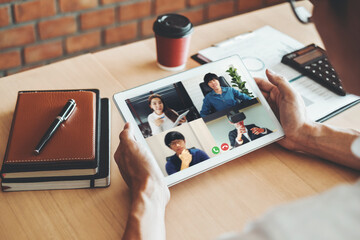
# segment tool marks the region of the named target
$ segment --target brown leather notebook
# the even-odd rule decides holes
[[[59,91],[25,91],[19,92],[11,129],[2,169],[2,178],[14,178],[37,177],[62,176],[89,175],[96,174],[98,165],[97,150],[98,121],[97,117],[99,109],[99,94],[98,90],[63,90]],[[34,149],[59,113],[69,99],[75,99],[76,106],[73,112],[67,120],[63,122],[42,150],[39,155],[34,155]]]

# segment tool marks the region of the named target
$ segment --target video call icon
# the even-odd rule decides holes
[[[220,152],[220,151],[219,147],[215,146],[212,148],[212,152],[215,154],[221,153]]]
[[[227,143],[223,143],[221,146],[221,150],[225,151],[229,150],[229,145]]]

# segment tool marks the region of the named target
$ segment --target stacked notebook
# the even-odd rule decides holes
[[[2,191],[62,189],[105,187],[110,184],[110,121],[109,98],[100,99],[99,90],[91,89],[89,90],[32,91],[23,91],[19,92],[6,152],[1,171],[2,185]],[[39,142],[70,98],[76,101],[76,106],[68,119],[61,124],[39,154],[34,154],[34,150]]]

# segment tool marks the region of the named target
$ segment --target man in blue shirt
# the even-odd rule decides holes
[[[220,85],[219,78],[216,74],[211,73],[207,73],[204,77],[204,82],[213,90],[207,94],[204,98],[202,108],[200,112],[201,117],[204,117],[212,113],[212,108],[216,111],[220,111],[234,106],[239,103],[238,100],[242,101],[252,99],[248,95],[244,94],[237,90],[231,87],[223,87]]]
[[[169,176],[170,175],[177,172],[187,168],[210,158],[204,151],[195,148],[187,149],[185,139],[183,135],[179,132],[173,131],[167,133],[164,140],[166,145],[176,153],[173,156],[167,157],[166,170]]]

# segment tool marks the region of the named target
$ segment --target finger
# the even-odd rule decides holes
[[[255,76],[255,81],[259,87],[262,92],[264,91],[266,92],[270,92],[274,86],[272,83],[267,80],[260,78],[256,78]]]
[[[266,70],[266,74],[270,82],[276,86],[281,90],[279,91],[286,91],[290,89],[291,88],[289,83],[283,76],[279,75],[272,71],[268,69]]]
[[[133,129],[132,125],[128,122],[127,122],[124,127],[123,131],[121,132],[119,136],[120,140],[120,144],[121,142],[122,141],[131,140],[135,140],[134,134],[133,133]]]
[[[261,90],[261,92],[265,99],[268,99],[270,95],[269,93]]]

